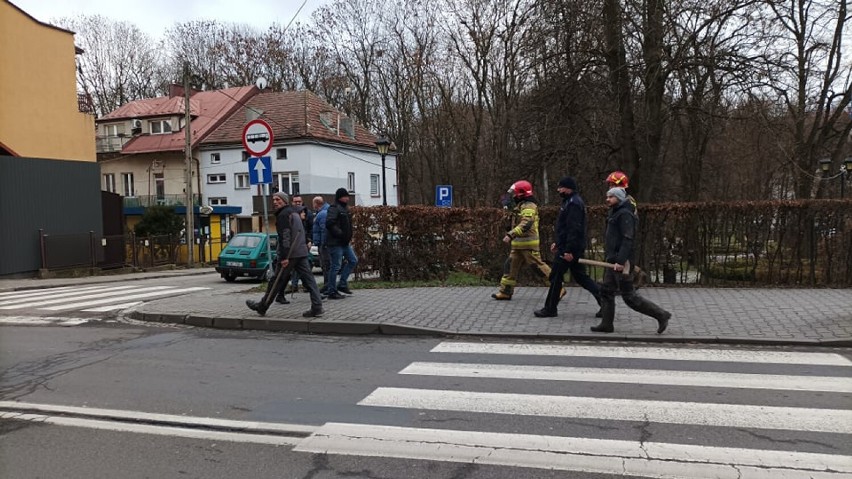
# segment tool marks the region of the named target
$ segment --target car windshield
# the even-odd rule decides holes
[[[236,235],[228,244],[229,247],[236,247],[253,248],[257,246],[260,242],[262,238],[255,236],[244,236]]]

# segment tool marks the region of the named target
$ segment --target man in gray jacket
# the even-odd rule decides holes
[[[276,228],[278,237],[277,258],[283,271],[279,272],[280,278],[276,281],[270,281],[266,294],[260,301],[249,300],[245,301],[248,307],[263,316],[274,298],[286,287],[292,274],[297,274],[310,293],[311,303],[311,309],[303,313],[303,317],[317,317],[323,314],[322,300],[308,261],[308,250],[305,238],[305,230],[300,216],[289,204],[289,198],[286,193],[278,192],[273,194],[272,200],[276,216]]]

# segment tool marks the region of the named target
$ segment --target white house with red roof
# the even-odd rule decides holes
[[[376,148],[376,135],[352,120],[310,91],[294,91],[276,92],[264,90],[250,98],[203,140],[200,149],[200,168],[205,200],[211,205],[235,205],[241,207],[236,231],[258,231],[262,208],[260,187],[249,185],[248,155],[242,146],[242,131],[247,122],[255,118],[263,119],[272,127],[274,139],[271,152],[273,190],[302,195],[305,205],[310,207],[312,198],[319,195],[331,202],[337,189],[346,188],[351,194],[350,204],[361,206],[383,205],[382,160]],[[390,206],[398,206],[396,153],[392,151],[385,159],[386,203]]]
[[[375,144],[377,137],[365,127],[357,124],[310,91],[273,92],[252,86],[208,91],[192,91],[190,98],[194,207],[213,206],[213,214],[203,218],[201,234],[213,239],[227,238],[230,232],[260,231],[262,207],[260,187],[249,185],[248,156],[242,145],[242,130],[250,119],[262,118],[273,128],[274,142],[272,149],[273,190],[302,195],[307,206],[317,194],[331,201],[337,188],[350,190],[353,205],[398,205],[396,154],[392,152],[385,156],[385,169]],[[123,195],[128,227],[132,227],[149,205],[176,205],[177,214],[184,214],[186,176],[184,108],[185,102],[181,86],[173,85],[168,96],[130,102],[97,120],[97,148],[103,189]],[[387,198],[383,197],[382,178],[386,184]]]

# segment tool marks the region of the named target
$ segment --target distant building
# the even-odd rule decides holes
[[[203,140],[200,149],[201,171],[205,201],[212,205],[236,205],[242,208],[236,230],[241,231],[259,231],[262,208],[260,187],[249,185],[248,156],[242,145],[242,131],[247,122],[257,117],[266,121],[273,129],[274,143],[270,153],[273,179],[272,190],[301,195],[308,206],[313,196],[320,195],[331,201],[337,188],[347,188],[352,195],[352,204],[362,206],[382,205],[381,158],[375,147],[376,135],[359,125],[310,91],[262,92],[251,97],[213,132]],[[392,153],[386,156],[387,205],[398,205],[396,156]]]

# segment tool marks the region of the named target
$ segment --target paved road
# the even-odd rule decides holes
[[[385,477],[473,478],[606,477],[850,477],[852,469],[852,350],[839,348],[672,346],[591,342],[445,341],[434,339],[309,336],[140,324],[91,322],[76,328],[0,326],[0,412],[0,465],[1,477]],[[40,454],[37,462],[28,453],[36,448]]]

